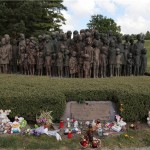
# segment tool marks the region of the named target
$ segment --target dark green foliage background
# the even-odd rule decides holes
[[[35,0],[37,1],[31,0],[20,0],[22,1],[14,0],[6,1],[8,0],[0,2],[0,33],[1,37],[2,35],[7,33],[11,35],[11,36],[15,38],[19,33],[24,33],[27,37],[32,36],[36,36],[40,34],[47,34],[51,32],[49,31],[60,31],[60,26],[65,23],[66,20],[61,12],[62,10],[66,10],[67,9],[63,4],[63,0]]]
[[[52,110],[54,119],[58,120],[63,113],[65,109],[65,105],[67,101],[71,101],[71,100],[80,102],[84,102],[86,100],[97,101],[110,100],[115,102],[119,108],[120,104],[124,104],[124,110],[121,114],[125,120],[129,121],[140,120],[145,120],[148,112],[150,109],[150,77],[127,77],[96,79],[68,79],[64,78],[62,79],[58,78],[40,77],[33,76],[11,75],[0,75],[0,109],[12,109],[11,117],[14,117],[16,115],[25,117],[28,120],[35,120],[35,115],[39,113],[43,110]]]

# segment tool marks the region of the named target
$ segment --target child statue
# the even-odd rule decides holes
[[[45,61],[45,65],[46,71],[46,75],[51,77],[51,58],[50,51],[48,51],[46,52]]]
[[[43,52],[39,52],[38,60],[37,63],[38,71],[38,75],[41,75],[42,77],[43,73],[43,69],[44,59]]]
[[[90,76],[90,67],[91,69],[90,62],[90,58],[88,54],[85,54],[84,57],[83,67],[84,75],[85,78],[89,78]]]
[[[71,77],[71,78],[75,77],[77,72],[78,66],[76,55],[76,52],[74,51],[73,50],[72,55],[69,61],[69,66]]]
[[[127,75],[130,76],[132,75],[132,71],[133,63],[132,53],[130,53],[128,54],[127,63]]]
[[[121,74],[121,63],[122,65],[121,58],[120,49],[118,47],[116,50],[116,59],[115,68],[115,72],[116,76],[120,76]]]

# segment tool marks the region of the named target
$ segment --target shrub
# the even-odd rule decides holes
[[[63,113],[65,108],[66,101],[74,101],[83,102],[87,100],[93,101],[97,101],[110,100],[116,103],[119,109],[120,104],[123,104],[124,111],[120,113],[127,121],[142,120],[146,118],[147,113],[150,108],[150,77],[125,77],[97,79],[66,79],[42,77],[38,77],[9,75],[0,75],[0,109],[11,109],[12,111],[11,116],[21,115],[29,120],[35,119],[35,114],[40,113],[40,111],[51,110],[53,111],[53,115],[54,119],[59,119]]]

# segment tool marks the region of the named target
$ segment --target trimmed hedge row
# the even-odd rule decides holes
[[[15,75],[0,75],[0,109],[11,109],[12,111],[11,116],[20,115],[24,116],[27,120],[31,120],[35,119],[35,114],[39,113],[42,110],[52,110],[54,118],[58,120],[64,111],[66,102],[71,100],[80,102],[84,102],[86,100],[97,101],[110,100],[116,103],[118,107],[122,104],[124,110],[121,114],[127,121],[142,120],[146,118],[147,114],[150,109],[150,77],[123,77],[115,78],[93,79],[70,79],[62,78],[64,79],[57,78],[39,77]]]

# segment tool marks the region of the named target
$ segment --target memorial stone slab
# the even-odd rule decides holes
[[[115,116],[117,113],[115,108],[115,104],[110,101],[87,101],[84,103],[83,104],[72,101],[70,102],[68,102],[66,108],[65,112],[62,118],[60,118],[64,120],[69,117],[70,118],[74,118],[78,120],[86,121],[89,120],[89,121],[95,119],[99,119],[103,121],[114,121],[115,117]]]

